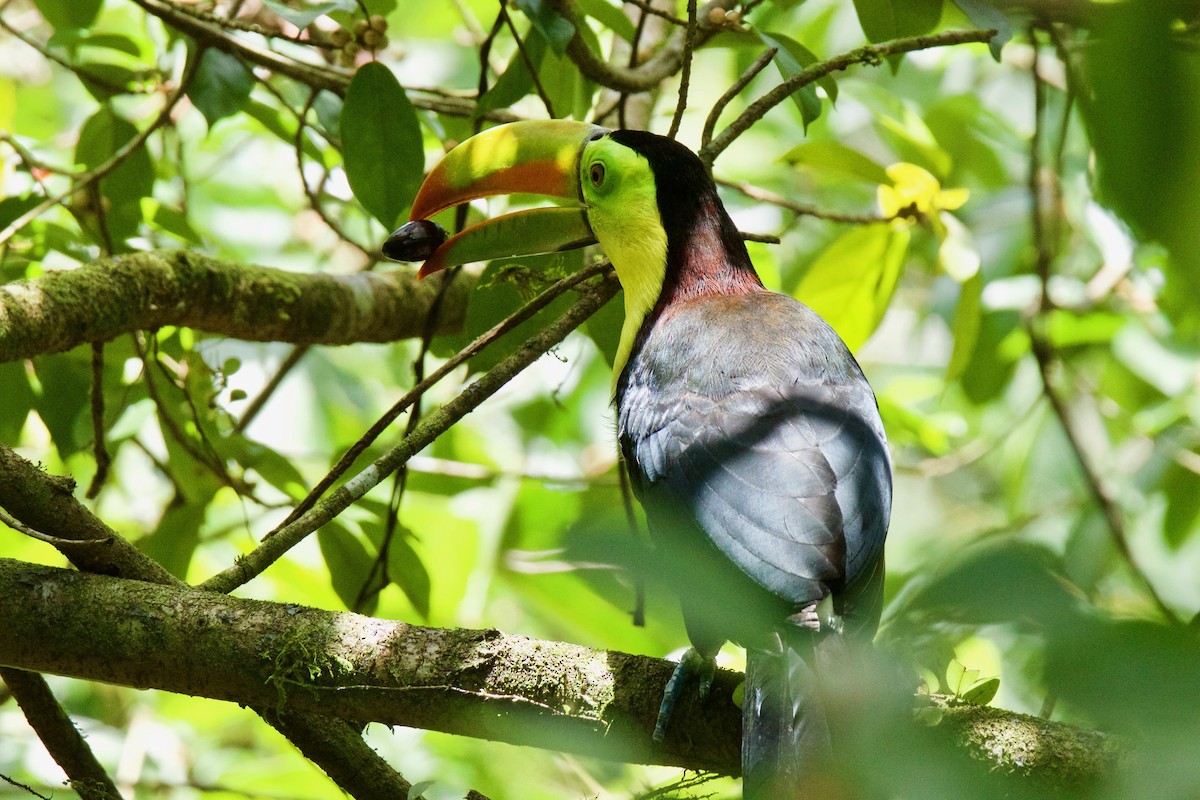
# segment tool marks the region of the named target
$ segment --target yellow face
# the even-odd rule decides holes
[[[580,182],[589,222],[598,241],[613,264],[625,293],[625,320],[614,368],[614,386],[623,369],[643,320],[657,301],[665,277],[667,237],[659,215],[654,175],[649,163],[643,156],[606,136],[590,142],[585,146],[580,159]]]

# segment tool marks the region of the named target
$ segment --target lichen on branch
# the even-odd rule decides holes
[[[83,343],[106,341],[124,333],[170,325],[186,326],[210,333],[246,340],[329,345],[390,341],[421,336],[443,280],[439,277],[419,282],[414,273],[401,269],[345,275],[299,273],[221,260],[185,250],[144,252],[98,259],[79,269],[50,272],[33,280],[0,286],[0,362],[65,351]],[[460,272],[445,291],[434,332],[455,332],[461,326],[474,276]]]

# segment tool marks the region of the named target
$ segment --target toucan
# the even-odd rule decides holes
[[[424,260],[421,276],[471,261],[599,244],[611,262],[624,291],[625,316],[612,373],[619,449],[646,517],[658,559],[653,562],[679,596],[691,648],[668,684],[654,737],[663,736],[675,698],[694,677],[703,692],[710,683],[717,651],[728,640],[747,648],[742,741],[743,796],[761,800],[799,797],[832,748],[829,715],[818,690],[822,642],[843,637],[869,639],[878,624],[882,602],[884,549],[892,498],[891,461],[875,397],[851,351],[824,320],[800,301],[765,289],[704,165],[692,151],[672,139],[644,131],[607,129],[574,121],[524,121],[494,127],[460,143],[430,172],[413,201],[411,221],[389,236],[382,252],[400,260]],[[430,217],[474,198],[519,192],[550,195],[561,204],[494,217],[448,238]]]

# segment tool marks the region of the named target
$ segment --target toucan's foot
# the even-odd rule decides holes
[[[673,672],[664,691],[653,735],[654,742],[661,742],[665,739],[666,731],[676,704],[689,680],[694,677],[698,682],[698,693],[701,699],[706,699],[710,691],[715,677],[716,665],[715,657],[705,657],[693,648],[689,648]]]

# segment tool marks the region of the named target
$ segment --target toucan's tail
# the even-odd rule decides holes
[[[828,721],[816,686],[816,678],[811,665],[812,649],[805,655],[785,645],[779,651],[748,650],[743,709],[742,767],[744,800],[795,800],[800,797],[815,770],[825,763],[830,753],[830,733]]]

